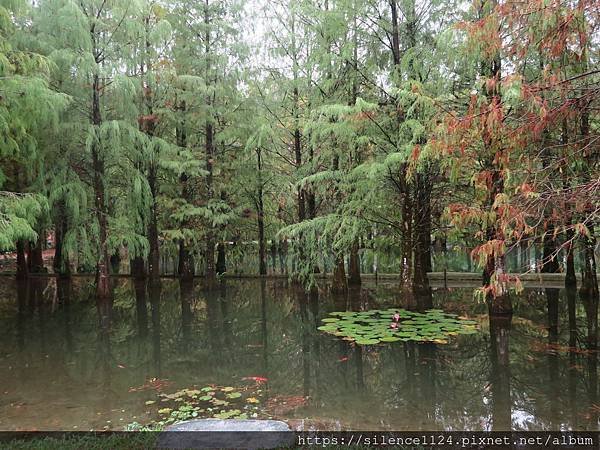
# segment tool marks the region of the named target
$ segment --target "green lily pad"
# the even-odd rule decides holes
[[[377,344],[381,341],[378,339],[356,339],[356,341],[355,342],[360,345],[372,345]]]
[[[353,341],[359,345],[372,345],[382,342],[413,341],[422,342],[447,343],[451,336],[462,334],[474,334],[478,332],[476,321],[469,320],[445,313],[438,309],[432,309],[423,313],[394,308],[384,310],[373,310],[357,312],[346,311],[342,312],[331,312],[329,317],[322,319],[323,325],[317,329],[347,341]]]

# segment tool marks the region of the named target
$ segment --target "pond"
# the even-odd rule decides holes
[[[286,280],[228,280],[215,292],[204,292],[199,283],[181,285],[177,279],[162,279],[160,288],[151,288],[127,278],[117,278],[112,308],[98,308],[93,298],[92,278],[78,277],[70,283],[39,277],[24,284],[3,276],[0,287],[0,430],[120,430],[132,422],[144,424],[156,419],[157,394],[212,385],[239,387],[260,384],[261,400],[269,416],[320,429],[405,430],[599,430],[600,402],[598,398],[597,303],[580,299],[575,292],[549,288],[528,289],[514,299],[515,313],[511,319],[488,320],[485,306],[473,300],[473,288],[434,289],[430,306],[478,322],[477,333],[453,336],[446,343],[401,341],[360,346],[317,329],[332,311],[410,308],[415,302],[400,294],[395,284],[368,284],[344,297],[331,297],[325,288],[307,294],[290,286]]]

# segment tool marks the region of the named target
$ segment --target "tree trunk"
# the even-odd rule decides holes
[[[288,248],[287,240],[283,240],[278,242],[278,251],[280,267],[280,270],[282,274],[287,274],[288,270],[287,265],[287,246]]]
[[[155,164],[151,164],[148,171],[148,181],[152,197],[151,202],[150,214],[147,233],[149,242],[148,271],[150,278],[155,279],[160,276],[160,267],[159,262],[160,258],[158,232],[157,205],[157,168]]]
[[[188,247],[183,239],[179,241],[179,244],[178,275],[183,279],[191,280],[194,276],[195,272],[195,267],[193,257],[190,252]]]
[[[263,185],[262,174],[262,156],[261,149],[257,149],[256,153],[257,157],[258,188],[256,193],[257,197],[257,218],[258,232],[259,254],[259,275],[266,275],[267,271],[266,254],[265,228],[264,221]]]
[[[214,160],[215,157],[213,117],[209,117],[205,123],[205,166],[207,174],[206,177],[206,205],[210,206],[214,198],[213,172]],[[205,288],[209,290],[216,288],[215,248],[215,232],[212,222],[209,218],[209,222],[206,227],[205,238]],[[206,65],[205,82],[209,85],[214,84],[214,77],[211,71],[212,46],[211,29],[211,16],[209,8],[209,0],[205,0],[204,18],[203,19],[205,28],[204,33],[204,47]],[[214,94],[207,94],[206,103],[210,108],[214,103]]]
[[[575,233],[572,227],[572,221],[573,217],[571,204],[565,202],[564,208],[565,212],[566,242],[564,246],[566,257],[566,270],[565,287],[576,287],[577,283],[574,261],[574,249]],[[563,158],[566,158],[568,152],[569,136],[569,132],[567,120],[565,118],[562,123],[562,129],[561,142],[564,149]],[[569,178],[567,175],[567,171],[563,169],[562,171],[562,186],[565,193],[570,188],[569,183]]]
[[[431,262],[431,248],[432,244],[431,239],[431,183],[425,175],[420,173],[416,175],[416,186],[414,210],[416,213],[414,217],[414,232],[415,236],[414,241],[415,256],[413,282],[413,288],[416,293],[424,293],[429,290],[429,284],[427,274],[432,269]]]
[[[136,278],[142,278],[146,277],[146,267],[144,259],[140,255],[130,259],[130,274]]]
[[[335,256],[335,262],[333,270],[333,274],[331,290],[331,294],[344,294],[348,291],[347,281],[345,273],[344,260],[343,255],[340,254]]]
[[[486,295],[490,314],[512,314],[512,305],[505,279],[506,273],[504,255],[492,252],[487,258],[483,276],[483,285]],[[484,168],[491,173],[490,179],[487,189],[487,208],[489,212],[494,212],[494,206],[497,196],[503,193],[504,187],[504,182],[501,164],[502,147],[503,143],[494,141],[494,132],[488,129],[488,121],[484,119],[483,142],[486,159]],[[481,68],[481,76],[495,80],[494,87],[485,93],[490,104],[500,98],[499,88],[501,76],[501,55],[497,52],[487,59],[482,61]],[[503,232],[495,222],[487,226],[486,237],[488,241],[504,241]],[[497,0],[489,0],[490,11],[497,7]],[[484,7],[487,1],[481,3],[480,15],[485,14]]]
[[[297,206],[298,222],[304,221],[306,217],[304,190],[299,187],[297,189]],[[294,138],[295,160],[296,168],[299,169],[302,164],[301,145],[301,141],[300,130],[296,129],[294,132]]]
[[[569,217],[568,221],[566,234],[567,244],[565,245],[566,259],[566,270],[565,287],[576,287],[577,281],[575,272],[573,244],[575,235],[574,234],[574,230],[570,227],[571,223],[571,219]]]
[[[216,273],[219,275],[225,274],[227,270],[226,267],[226,247],[224,242],[219,242],[217,245],[217,252]]]
[[[262,201],[262,194],[259,200],[259,209],[257,221],[258,223],[259,252],[259,275],[266,275],[267,271],[266,264],[266,248],[264,228],[264,215]]]
[[[541,273],[555,273],[559,271],[559,265],[557,256],[557,252],[558,248],[556,240],[554,236],[554,224],[549,223],[545,234],[543,237],[543,255]]]
[[[45,230],[41,230],[35,243],[30,243],[29,247],[30,251],[29,265],[29,269],[30,273],[43,273],[48,271],[44,266],[43,255],[43,250],[46,238]]]
[[[206,289],[212,289],[216,287],[215,249],[215,243],[214,230],[211,222],[209,223],[206,230],[205,245],[205,273]],[[213,174],[213,170],[214,146],[213,142],[214,132],[212,124],[208,121],[205,126],[206,139],[205,143],[206,161],[206,169],[207,173],[206,180],[206,193],[207,205],[210,204],[214,197]]]
[[[277,251],[277,247],[276,242],[273,238],[271,241],[270,250],[271,261],[272,271],[273,275],[276,271]]]
[[[58,206],[59,212],[58,217],[54,227],[55,231],[55,236],[54,240],[55,250],[53,261],[53,269],[55,273],[62,277],[68,277],[71,275],[70,264],[68,259],[68,255],[64,250],[63,242],[67,231],[67,220],[64,213],[64,205],[62,201]]]
[[[583,298],[592,299],[598,299],[599,295],[597,273],[597,266],[595,256],[596,241],[594,227],[594,223],[588,224],[589,236],[585,236],[583,239],[583,246],[582,257],[583,261],[582,276],[580,294]]]
[[[116,252],[111,255],[110,256],[109,261],[110,259],[111,273],[115,274],[119,274],[120,268],[121,259],[120,254],[118,249]]]
[[[105,168],[104,161],[100,155],[99,128],[102,124],[102,120],[100,110],[100,93],[101,89],[99,75],[94,74],[92,88],[92,123],[94,127],[94,131],[98,133],[91,146],[93,177],[94,203],[99,232],[97,261],[96,266],[96,294],[98,298],[108,298],[110,294],[109,263],[109,259],[107,243],[108,224],[104,182],[105,174]]]
[[[583,238],[583,256],[582,285],[580,291],[580,295],[585,298],[591,299],[596,302],[596,308],[599,296],[597,273],[597,266],[595,256],[596,243],[595,230],[595,225],[593,219],[586,225],[589,231],[589,235]],[[586,182],[592,181],[590,175],[597,162],[598,151],[596,146],[590,141],[590,129],[589,100],[582,96],[580,125],[581,141],[582,148],[586,149],[583,154],[587,167],[584,173],[584,178]],[[589,64],[589,60],[587,50],[587,44],[583,44],[581,56],[581,69],[582,73],[588,70]],[[586,211],[589,218],[593,213],[593,205],[590,205],[590,209]],[[584,29],[587,28],[586,19],[584,15],[582,18]]]
[[[391,11],[392,25],[392,43],[392,54],[394,66],[395,69],[399,69],[400,64],[401,60],[400,53],[399,21],[398,19],[397,0],[389,0],[390,4]]]
[[[412,280],[413,261],[412,257],[413,253],[412,230],[412,203],[410,194],[407,189],[406,183],[404,183],[405,192],[402,196],[402,243],[401,250],[400,273],[400,283],[401,287],[406,288],[410,287]],[[404,173],[400,175],[404,178]]]
[[[359,242],[357,237],[353,243],[350,250],[349,261],[349,266],[348,270],[349,274],[348,284],[352,286],[359,286],[361,283],[360,265],[359,254]]]
[[[195,271],[195,266],[192,254],[185,239],[179,239],[178,275],[184,280],[190,280],[194,277]],[[183,171],[180,176],[179,180],[181,188],[182,197],[187,203],[191,205],[193,201],[193,194],[188,174]],[[187,132],[185,126],[185,120],[183,119],[178,122],[176,129],[176,138],[177,146],[183,149],[187,148]],[[182,101],[178,108],[182,115],[186,113],[186,103]],[[189,221],[184,220],[181,226],[186,229],[190,226]]]

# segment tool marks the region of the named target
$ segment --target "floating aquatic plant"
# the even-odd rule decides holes
[[[360,345],[369,345],[402,341],[432,342],[443,344],[448,342],[449,337],[462,334],[473,334],[477,332],[477,322],[461,318],[454,314],[447,313],[438,309],[431,309],[424,312],[415,312],[402,309],[389,309],[385,310],[372,310],[356,312],[348,311],[330,313],[330,317],[322,319],[323,325],[318,328],[319,330],[342,338]]]
[[[198,389],[194,388],[182,389],[173,393],[159,393],[156,400],[149,400],[145,402],[146,406],[155,407],[158,418],[150,426],[161,428],[173,423],[196,418],[242,419],[253,418],[265,415],[261,407],[261,398],[263,392],[258,384],[234,387],[228,386],[209,385]]]

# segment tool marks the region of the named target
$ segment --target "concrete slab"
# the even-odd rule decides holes
[[[225,420],[217,419],[198,419],[175,424],[166,428],[159,436],[157,443],[157,448],[187,449],[207,449],[211,448],[230,449],[264,449],[288,447],[294,447],[294,435],[290,428],[284,421],[271,420],[229,419]]]

